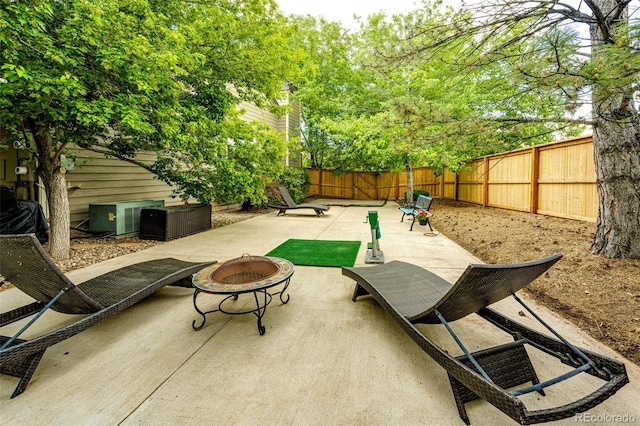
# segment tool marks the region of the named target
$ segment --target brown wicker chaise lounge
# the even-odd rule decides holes
[[[280,203],[270,204],[268,207],[280,210],[277,215],[281,215],[285,214],[287,210],[302,209],[313,209],[315,213],[318,217],[324,214],[324,212],[329,210],[330,206],[322,204],[306,203],[300,204],[296,204],[285,186],[279,186],[278,188],[282,198],[284,202]]]
[[[123,311],[167,285],[192,287],[191,276],[204,267],[215,262],[193,263],[170,258],[158,259],[139,263],[112,271],[86,281],[76,287],[48,256],[34,235],[0,235],[0,274],[13,285],[36,300],[32,303],[0,314],[0,327],[36,315],[25,326],[11,337],[0,336],[0,373],[21,378],[11,398],[24,392],[39,362],[47,348],[79,333]],[[60,313],[85,315],[73,323],[29,340],[24,340],[17,338],[49,308]]]
[[[520,424],[531,424],[559,420],[585,411],[599,404],[614,394],[628,382],[625,365],[617,360],[575,347],[544,322],[516,296],[515,292],[532,282],[561,258],[560,253],[540,260],[510,265],[493,265],[473,264],[468,267],[453,286],[442,278],[418,266],[398,261],[393,261],[383,265],[367,267],[343,267],[342,273],[357,282],[352,300],[369,293],[394,319],[421,348],[447,371],[460,417],[465,423],[470,424],[464,404],[480,398],[486,400]],[[555,407],[530,411],[518,396],[533,392],[545,395],[544,389],[583,372],[605,381],[603,385],[589,394],[573,402]],[[471,353],[466,348],[448,324],[474,312],[513,337],[513,342]],[[511,295],[556,338],[535,331],[506,317],[487,306]],[[524,345],[532,347],[556,358],[574,369],[540,383]],[[415,323],[443,324],[465,355],[453,357],[415,328]],[[532,385],[511,390],[527,383]]]

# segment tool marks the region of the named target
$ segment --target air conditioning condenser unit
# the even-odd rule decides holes
[[[111,233],[117,235],[138,232],[140,227],[140,213],[143,208],[150,207],[164,207],[164,200],[130,200],[117,202],[89,204],[89,231],[93,233]]]

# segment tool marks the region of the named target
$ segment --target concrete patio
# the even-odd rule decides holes
[[[192,289],[167,288],[115,317],[47,350],[26,391],[16,399],[9,399],[18,379],[0,375],[0,417],[5,425],[151,425],[231,424],[246,425],[461,425],[445,371],[420,349],[371,298],[350,301],[355,282],[341,275],[341,269],[297,266],[289,287],[290,302],[283,306],[277,298],[269,305],[263,320],[267,334],[259,336],[254,315],[229,316],[218,313],[210,314],[203,330],[195,332],[191,321],[200,319],[193,308]],[[400,223],[401,214],[393,202],[379,208],[334,206],[324,217],[316,217],[312,210],[291,212],[279,217],[272,213],[174,241],[68,273],[76,283],[124,265],[154,258],[169,257],[195,261],[216,260],[220,262],[248,253],[262,256],[289,238],[362,241],[356,265],[364,266],[366,244],[371,238],[365,219],[368,210],[378,210],[381,218],[381,245],[386,261],[404,260],[427,268],[453,282],[468,264],[481,262],[444,236],[425,236],[425,228],[417,225],[409,232],[410,222]],[[625,360],[631,384],[588,413],[556,423],[611,423],[614,418],[640,422],[640,368]],[[523,398],[531,410],[580,399],[601,382],[582,375],[549,389],[546,398],[534,393]],[[474,315],[453,323],[453,327],[472,351],[512,339]],[[546,309],[523,297],[554,327],[579,346],[620,359],[616,354]],[[466,405],[473,425],[513,424],[512,420],[483,400]],[[442,326],[423,326],[419,329],[455,356],[461,353]],[[23,336],[33,335],[73,319],[50,311]],[[531,358],[542,381],[563,369],[534,351]],[[14,288],[0,293],[2,312],[29,302],[29,298]],[[512,300],[505,300],[493,306],[500,311],[538,329],[531,317],[517,314],[523,309]],[[210,298],[212,309],[218,296],[202,295],[199,304]],[[254,303],[252,296],[243,296],[237,304]],[[22,323],[2,331],[9,334]],[[433,209],[437,229],[437,202]]]

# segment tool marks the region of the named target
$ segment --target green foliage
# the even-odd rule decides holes
[[[420,195],[429,196],[429,192],[425,190],[418,189],[414,189],[416,190],[413,190],[413,199],[414,201],[417,200]],[[407,198],[407,193],[405,192],[403,196],[406,201]]]
[[[489,18],[484,33],[471,32],[474,16],[467,9],[458,13],[436,1],[424,1],[421,8],[401,16],[372,15],[363,23],[358,34],[350,34],[337,24],[306,17],[297,19],[297,45],[306,50],[309,58],[305,78],[297,82],[307,124],[304,148],[309,154],[309,165],[345,171],[355,169],[361,170],[402,169],[406,164],[426,165],[440,170],[444,165],[456,171],[471,158],[547,142],[558,138],[575,136],[583,132],[589,119],[582,117],[590,83],[595,77],[610,82],[608,93],[612,95],[633,84],[638,87],[638,56],[618,48],[618,57],[609,52],[607,62],[589,62],[581,52],[579,35],[566,26],[549,25],[548,30],[530,33],[531,21],[514,22],[509,6],[504,6],[504,18],[494,25]],[[637,26],[631,25],[623,45],[637,48]],[[506,31],[491,31],[501,25]],[[480,48],[477,40],[487,41]],[[514,1],[518,6],[526,2]]]
[[[356,37],[338,23],[306,16],[292,19],[298,29],[291,45],[305,52],[306,56],[305,69],[299,80],[294,82],[298,89],[294,95],[301,100],[304,123],[302,138],[303,149],[309,154],[306,166],[348,170],[354,167],[365,167],[371,170],[386,168],[387,163],[386,156],[379,157],[378,143],[378,129],[370,123],[371,117],[379,111],[378,98],[372,97],[367,87],[369,71],[358,67],[353,58],[357,43]]]
[[[306,170],[292,167],[285,167],[282,175],[280,181],[288,190],[290,194],[296,203],[302,203],[305,199],[311,183],[309,176]]]
[[[553,105],[542,107],[538,94],[518,90],[502,62],[487,62],[484,67],[469,67],[459,59],[471,60],[482,53],[467,50],[473,40],[464,38],[458,43],[447,44],[433,51],[416,51],[416,46],[435,46],[444,33],[425,28],[446,28],[454,18],[453,11],[442,11],[433,4],[426,3],[423,8],[412,13],[387,19],[383,16],[370,20],[361,32],[358,58],[365,66],[375,70],[371,94],[385,100],[381,104],[387,113],[378,128],[387,129],[389,151],[402,153],[407,164],[426,165],[438,170],[445,166],[455,170],[471,158],[544,142],[551,141],[553,131],[563,128],[534,120],[521,120],[521,117],[535,117],[553,112],[552,108],[561,103],[556,94]]]
[[[304,150],[309,153],[310,167],[326,167],[334,161],[335,150],[329,135],[323,125],[323,120],[340,114],[343,109],[345,98],[352,88],[351,82],[353,73],[348,55],[352,43],[349,34],[338,23],[328,22],[322,18],[317,19],[310,16],[292,17],[292,21],[296,28],[295,36],[291,39],[291,48],[305,52],[304,69],[297,80],[293,82],[298,89],[294,95],[301,100],[302,113],[305,125],[302,134],[301,142]]]
[[[176,186],[182,199],[193,197],[202,202],[213,200],[224,203],[250,201],[252,205],[266,203],[267,199],[264,191],[265,183],[274,180],[282,174],[284,167],[281,160],[286,152],[286,144],[282,135],[263,124],[246,122],[230,115],[219,127],[216,138],[206,141],[209,149],[205,150],[186,149],[182,151],[174,151],[158,152],[158,159],[154,165],[156,174],[163,180]]]
[[[181,198],[192,196],[201,201],[242,201],[247,197],[264,200],[264,182],[280,174],[284,141],[264,125],[249,125],[238,118],[237,106],[244,99],[280,114],[285,110],[270,101],[281,96],[284,80],[296,78],[297,54],[285,46],[292,31],[272,0],[222,0],[214,2],[85,0],[36,0],[28,2],[4,2],[0,12],[0,75],[6,82],[0,85],[0,121],[14,137],[26,139],[40,164],[39,171],[45,182],[58,167],[57,159],[69,143],[135,163],[137,151],[148,150],[158,153],[157,163],[146,167],[165,181],[177,185]]]

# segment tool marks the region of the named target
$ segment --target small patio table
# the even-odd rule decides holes
[[[276,272],[267,276],[255,276],[248,272],[236,282],[221,282],[214,279],[214,272],[226,263],[217,263],[203,269],[193,276],[193,284],[195,288],[193,300],[195,310],[203,317],[201,325],[196,325],[196,319],[192,323],[193,329],[197,331],[202,329],[205,324],[207,313],[220,312],[231,315],[239,315],[252,313],[256,315],[259,334],[263,336],[266,330],[262,323],[262,318],[266,312],[266,308],[271,302],[273,296],[278,295],[282,304],[287,304],[290,298],[288,294],[284,297],[294,271],[294,264],[285,259],[274,257],[266,257],[278,267]],[[240,293],[253,293],[256,304],[256,308],[243,311],[232,311],[224,308],[223,305],[230,300],[237,300]],[[197,306],[197,297],[202,292],[211,294],[226,295],[218,304],[216,309],[204,311]],[[267,290],[284,282],[283,288],[275,293]],[[252,280],[246,280],[248,275]]]

